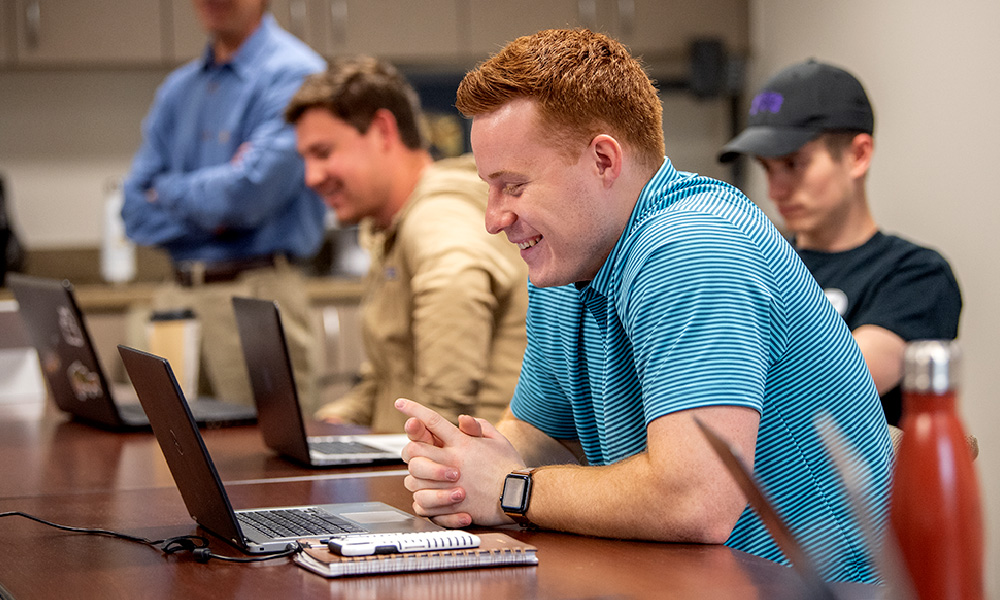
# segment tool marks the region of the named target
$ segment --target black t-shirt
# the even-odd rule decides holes
[[[921,339],[953,339],[957,337],[962,300],[958,284],[947,261],[936,251],[916,245],[899,237],[878,232],[862,246],[843,252],[830,253],[798,249],[800,257],[852,331],[863,325],[876,325],[897,334],[906,341]],[[899,386],[883,394],[881,400],[889,423],[897,426],[902,408],[901,391]]]

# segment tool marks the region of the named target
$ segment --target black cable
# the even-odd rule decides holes
[[[209,559],[215,559],[229,562],[240,563],[249,563],[292,556],[302,550],[301,546],[295,542],[291,542],[285,546],[284,550],[262,556],[248,557],[235,557],[213,554],[208,547],[198,548],[192,551],[197,561],[203,563],[208,562]]]
[[[142,544],[155,548],[168,555],[186,551],[191,552],[199,563],[205,563],[212,559],[238,563],[248,563],[287,557],[295,554],[302,549],[297,543],[289,543],[283,551],[252,557],[233,557],[215,554],[211,552],[206,538],[202,536],[190,535],[154,540],[104,529],[94,528],[77,527],[58,524],[20,511],[0,512],[0,517],[19,516],[61,530],[76,533],[106,536]]]
[[[20,516],[36,522],[62,530],[72,532],[108,536],[153,546],[161,543],[167,540],[149,540],[149,539],[103,529],[76,527],[58,524],[20,511],[12,511],[8,512],[0,513],[0,517],[16,516]]]

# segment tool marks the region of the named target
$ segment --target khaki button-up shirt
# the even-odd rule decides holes
[[[317,418],[333,416],[366,425],[379,432],[401,432],[406,418],[392,406],[399,396],[426,404],[453,422],[463,413],[497,422],[507,406],[518,378],[525,345],[525,317],[527,306],[527,268],[516,247],[502,235],[492,236],[485,229],[486,185],[478,178],[471,155],[437,162],[426,169],[413,194],[387,230],[375,231],[370,222],[362,223],[362,245],[372,254],[362,302],[363,336],[367,361],[362,370],[362,380],[342,398],[319,409]]]

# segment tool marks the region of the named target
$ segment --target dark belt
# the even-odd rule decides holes
[[[174,269],[174,277],[176,282],[183,286],[190,286],[213,283],[230,282],[238,278],[242,273],[252,270],[273,267],[277,261],[275,255],[265,255],[244,259],[214,262],[186,261],[176,263]]]

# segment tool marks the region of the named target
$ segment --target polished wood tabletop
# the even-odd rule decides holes
[[[173,487],[174,483],[155,438],[150,431],[122,433],[103,429],[71,419],[54,408],[47,407],[41,418],[11,418],[0,413],[0,450],[4,459],[0,462],[0,498],[59,493],[74,493],[113,489],[131,489],[153,487]],[[338,467],[334,469],[308,469],[282,458],[266,447],[257,426],[239,426],[219,429],[202,429],[202,435],[223,481],[233,481],[264,478],[299,477],[306,475],[329,474],[376,469],[387,469],[391,466],[367,467]],[[308,430],[311,435],[357,432],[358,428],[310,423]],[[400,463],[390,468],[399,469],[404,466]]]
[[[805,597],[798,577],[792,569],[722,546],[632,542],[505,527],[505,532],[538,547],[539,566],[326,579],[300,568],[286,558],[246,565],[212,560],[200,564],[188,553],[166,556],[153,547],[109,537],[61,531],[18,516],[0,518],[0,598],[30,599],[41,598],[395,598],[444,600],[454,598],[756,598],[777,599]],[[19,511],[65,525],[107,529],[153,540],[196,533],[208,536],[213,553],[243,556],[224,541],[197,528],[188,515],[151,433],[111,433],[48,413],[40,419],[0,418],[0,512]],[[377,500],[410,511],[412,499],[402,483],[405,472],[400,464],[368,469],[307,469],[279,458],[265,448],[255,426],[202,431],[234,508]],[[838,598],[881,598],[879,587],[844,583],[836,587]]]

